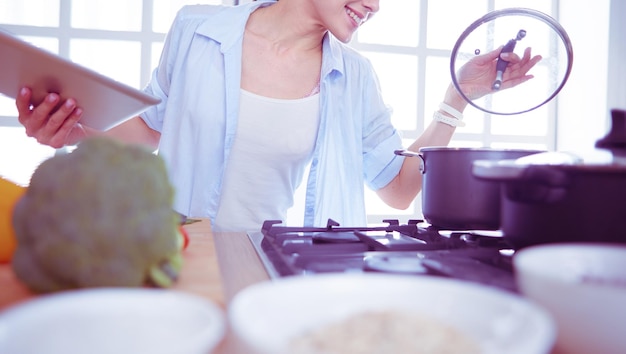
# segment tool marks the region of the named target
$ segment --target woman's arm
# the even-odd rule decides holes
[[[409,207],[421,189],[422,185],[422,177],[420,169],[420,159],[416,158],[405,158],[399,174],[386,186],[378,190],[377,193],[382,200],[391,207],[398,209],[405,209]],[[448,146],[455,131],[455,127],[438,121],[433,120],[424,131],[407,149],[416,152],[422,147],[433,146]],[[468,103],[455,91],[457,90],[451,85],[448,88],[443,102],[461,112],[462,112]],[[449,114],[440,110],[440,114],[449,115]]]
[[[141,118],[135,117],[105,132],[99,131],[79,123],[83,112],[74,99],[69,99],[64,102],[60,102],[60,96],[54,93],[48,94],[42,103],[35,107],[30,106],[30,101],[32,94],[31,90],[27,88],[22,88],[19,93],[16,102],[19,115],[18,120],[25,127],[27,135],[36,139],[39,143],[58,148],[68,145],[73,145],[90,136],[107,136],[124,142],[144,145],[156,150],[161,134],[149,128]]]
[[[492,86],[495,76],[495,64],[500,55],[501,47],[491,52],[474,58],[462,67],[457,74],[457,81],[465,96],[471,99],[476,99],[493,92]],[[398,175],[386,186],[376,192],[382,200],[390,206],[399,209],[407,209],[422,188],[422,177],[419,169],[420,159],[406,158]],[[503,53],[501,58],[510,61],[500,90],[516,86],[534,77],[526,73],[541,60],[541,56],[531,56],[531,50],[527,47],[522,58],[512,53]],[[439,121],[433,120],[423,133],[407,149],[416,152],[422,147],[435,146],[448,146],[456,127]],[[457,91],[455,86],[451,84],[446,91],[443,102],[459,112],[463,112],[468,103]],[[439,110],[439,113],[456,120],[451,114],[443,110]]]

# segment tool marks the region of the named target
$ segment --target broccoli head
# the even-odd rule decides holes
[[[35,292],[48,292],[78,288],[114,286],[135,287],[150,284],[163,287],[169,286],[175,281],[182,264],[182,240],[179,233],[179,218],[172,208],[174,191],[169,181],[163,160],[144,148],[98,137],[85,140],[71,153],[52,157],[40,164],[33,174],[26,193],[16,204],[13,215],[13,224],[17,240],[17,246],[12,261],[12,266],[18,278]]]

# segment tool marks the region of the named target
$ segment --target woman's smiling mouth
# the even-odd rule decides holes
[[[366,20],[368,16],[364,17],[365,18],[359,16],[359,14],[358,14],[349,8],[346,7],[346,13],[355,21],[358,26],[362,25]]]

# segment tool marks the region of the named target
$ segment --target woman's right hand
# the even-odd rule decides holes
[[[33,107],[31,104],[32,91],[28,88],[22,88],[18,94],[16,100],[16,104],[19,115],[18,120],[25,127],[27,136],[35,138],[40,143],[56,148],[75,144],[86,137],[86,132],[83,126],[79,122],[83,111],[77,104],[75,100],[70,98],[62,102],[60,96],[55,93],[49,93],[39,105]]]

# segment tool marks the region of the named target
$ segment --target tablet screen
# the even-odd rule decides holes
[[[160,100],[141,91],[121,83],[26,42],[14,36],[0,30],[0,92],[8,97],[15,98],[20,88],[25,86],[31,88],[33,92],[32,104],[36,105],[40,103],[47,93],[54,92],[59,94],[63,101],[68,98],[74,98],[83,109],[82,123],[92,128],[100,130],[107,130],[139,114],[152,105],[158,104]]]

